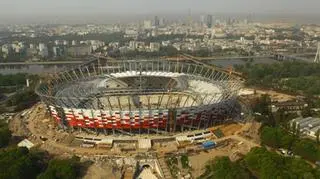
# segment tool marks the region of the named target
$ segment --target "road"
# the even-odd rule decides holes
[[[246,144],[251,148],[256,147],[260,147],[261,145],[254,142],[238,135],[233,135],[224,137],[221,138],[213,140],[218,143],[225,140],[230,139],[242,142]]]
[[[17,65],[57,65],[74,64],[81,64],[85,61],[80,61],[76,60],[78,61],[47,61],[31,62],[14,62],[0,63],[0,66]]]

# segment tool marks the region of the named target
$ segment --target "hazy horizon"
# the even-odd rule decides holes
[[[141,14],[180,12],[186,11],[190,8],[194,12],[203,12],[212,13],[216,12],[223,13],[315,13],[319,14],[320,0],[241,0],[233,0],[235,1],[227,0],[223,1],[219,0],[143,0],[65,0],[10,0],[12,1],[4,0],[0,0],[0,14],[6,15],[49,14],[54,14],[58,13],[65,14],[74,14],[81,13],[88,14],[106,12],[114,14],[119,13],[136,13]]]
[[[169,19],[179,17],[186,17],[190,11],[192,15],[197,21],[200,14],[223,14],[232,16],[243,15],[252,15],[256,18],[268,19],[265,16],[270,16],[270,18],[277,18],[274,20],[292,20],[303,21],[307,20],[311,23],[320,21],[317,17],[320,15],[318,8],[320,5],[320,0],[238,0],[234,1],[228,0],[223,1],[219,0],[129,0],[54,0],[12,0],[10,1],[0,0],[0,24],[17,23],[86,23],[90,22],[97,23],[111,23],[145,19],[156,15],[165,17]]]

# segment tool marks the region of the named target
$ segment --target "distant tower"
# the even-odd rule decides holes
[[[154,20],[154,26],[157,27],[160,25],[160,20],[157,15],[156,17],[155,15]]]
[[[192,23],[192,13],[190,7],[188,10],[188,25],[191,25]]]
[[[209,14],[206,16],[206,24],[208,28],[212,28],[213,24],[213,16]]]
[[[320,63],[320,42],[319,41],[317,47],[317,51],[314,61],[314,63]]]
[[[205,15],[201,15],[200,18],[200,24],[203,26],[207,25],[206,24],[206,16]]]

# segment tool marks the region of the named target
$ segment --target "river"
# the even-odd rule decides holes
[[[0,74],[10,74],[23,73],[34,74],[49,73],[61,71],[67,68],[68,67],[70,67],[70,63],[69,65],[16,65],[4,66],[0,66]]]
[[[61,71],[67,68],[70,69],[71,66],[77,66],[75,65],[69,64],[66,64],[62,65],[16,65],[4,66],[0,66],[0,74],[7,74],[24,73],[35,74],[48,73]],[[242,65],[246,64],[249,60],[235,59],[232,59],[228,60],[214,60],[208,61],[210,60],[203,61],[209,64],[215,65],[223,67],[228,67],[236,65]],[[251,61],[254,64],[267,64],[278,63],[280,62],[270,58],[261,59],[260,57],[259,59],[255,59]]]

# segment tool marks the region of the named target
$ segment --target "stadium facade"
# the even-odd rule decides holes
[[[130,134],[163,134],[174,133],[182,131],[204,129],[227,120],[239,117],[240,111],[236,98],[242,84],[242,79],[223,69],[186,62],[160,59],[154,60],[125,60],[113,61],[96,59],[77,67],[51,76],[50,80],[43,82],[37,87],[36,92],[47,106],[50,113],[58,125],[64,129],[81,129],[92,130],[112,134],[121,133]]]

